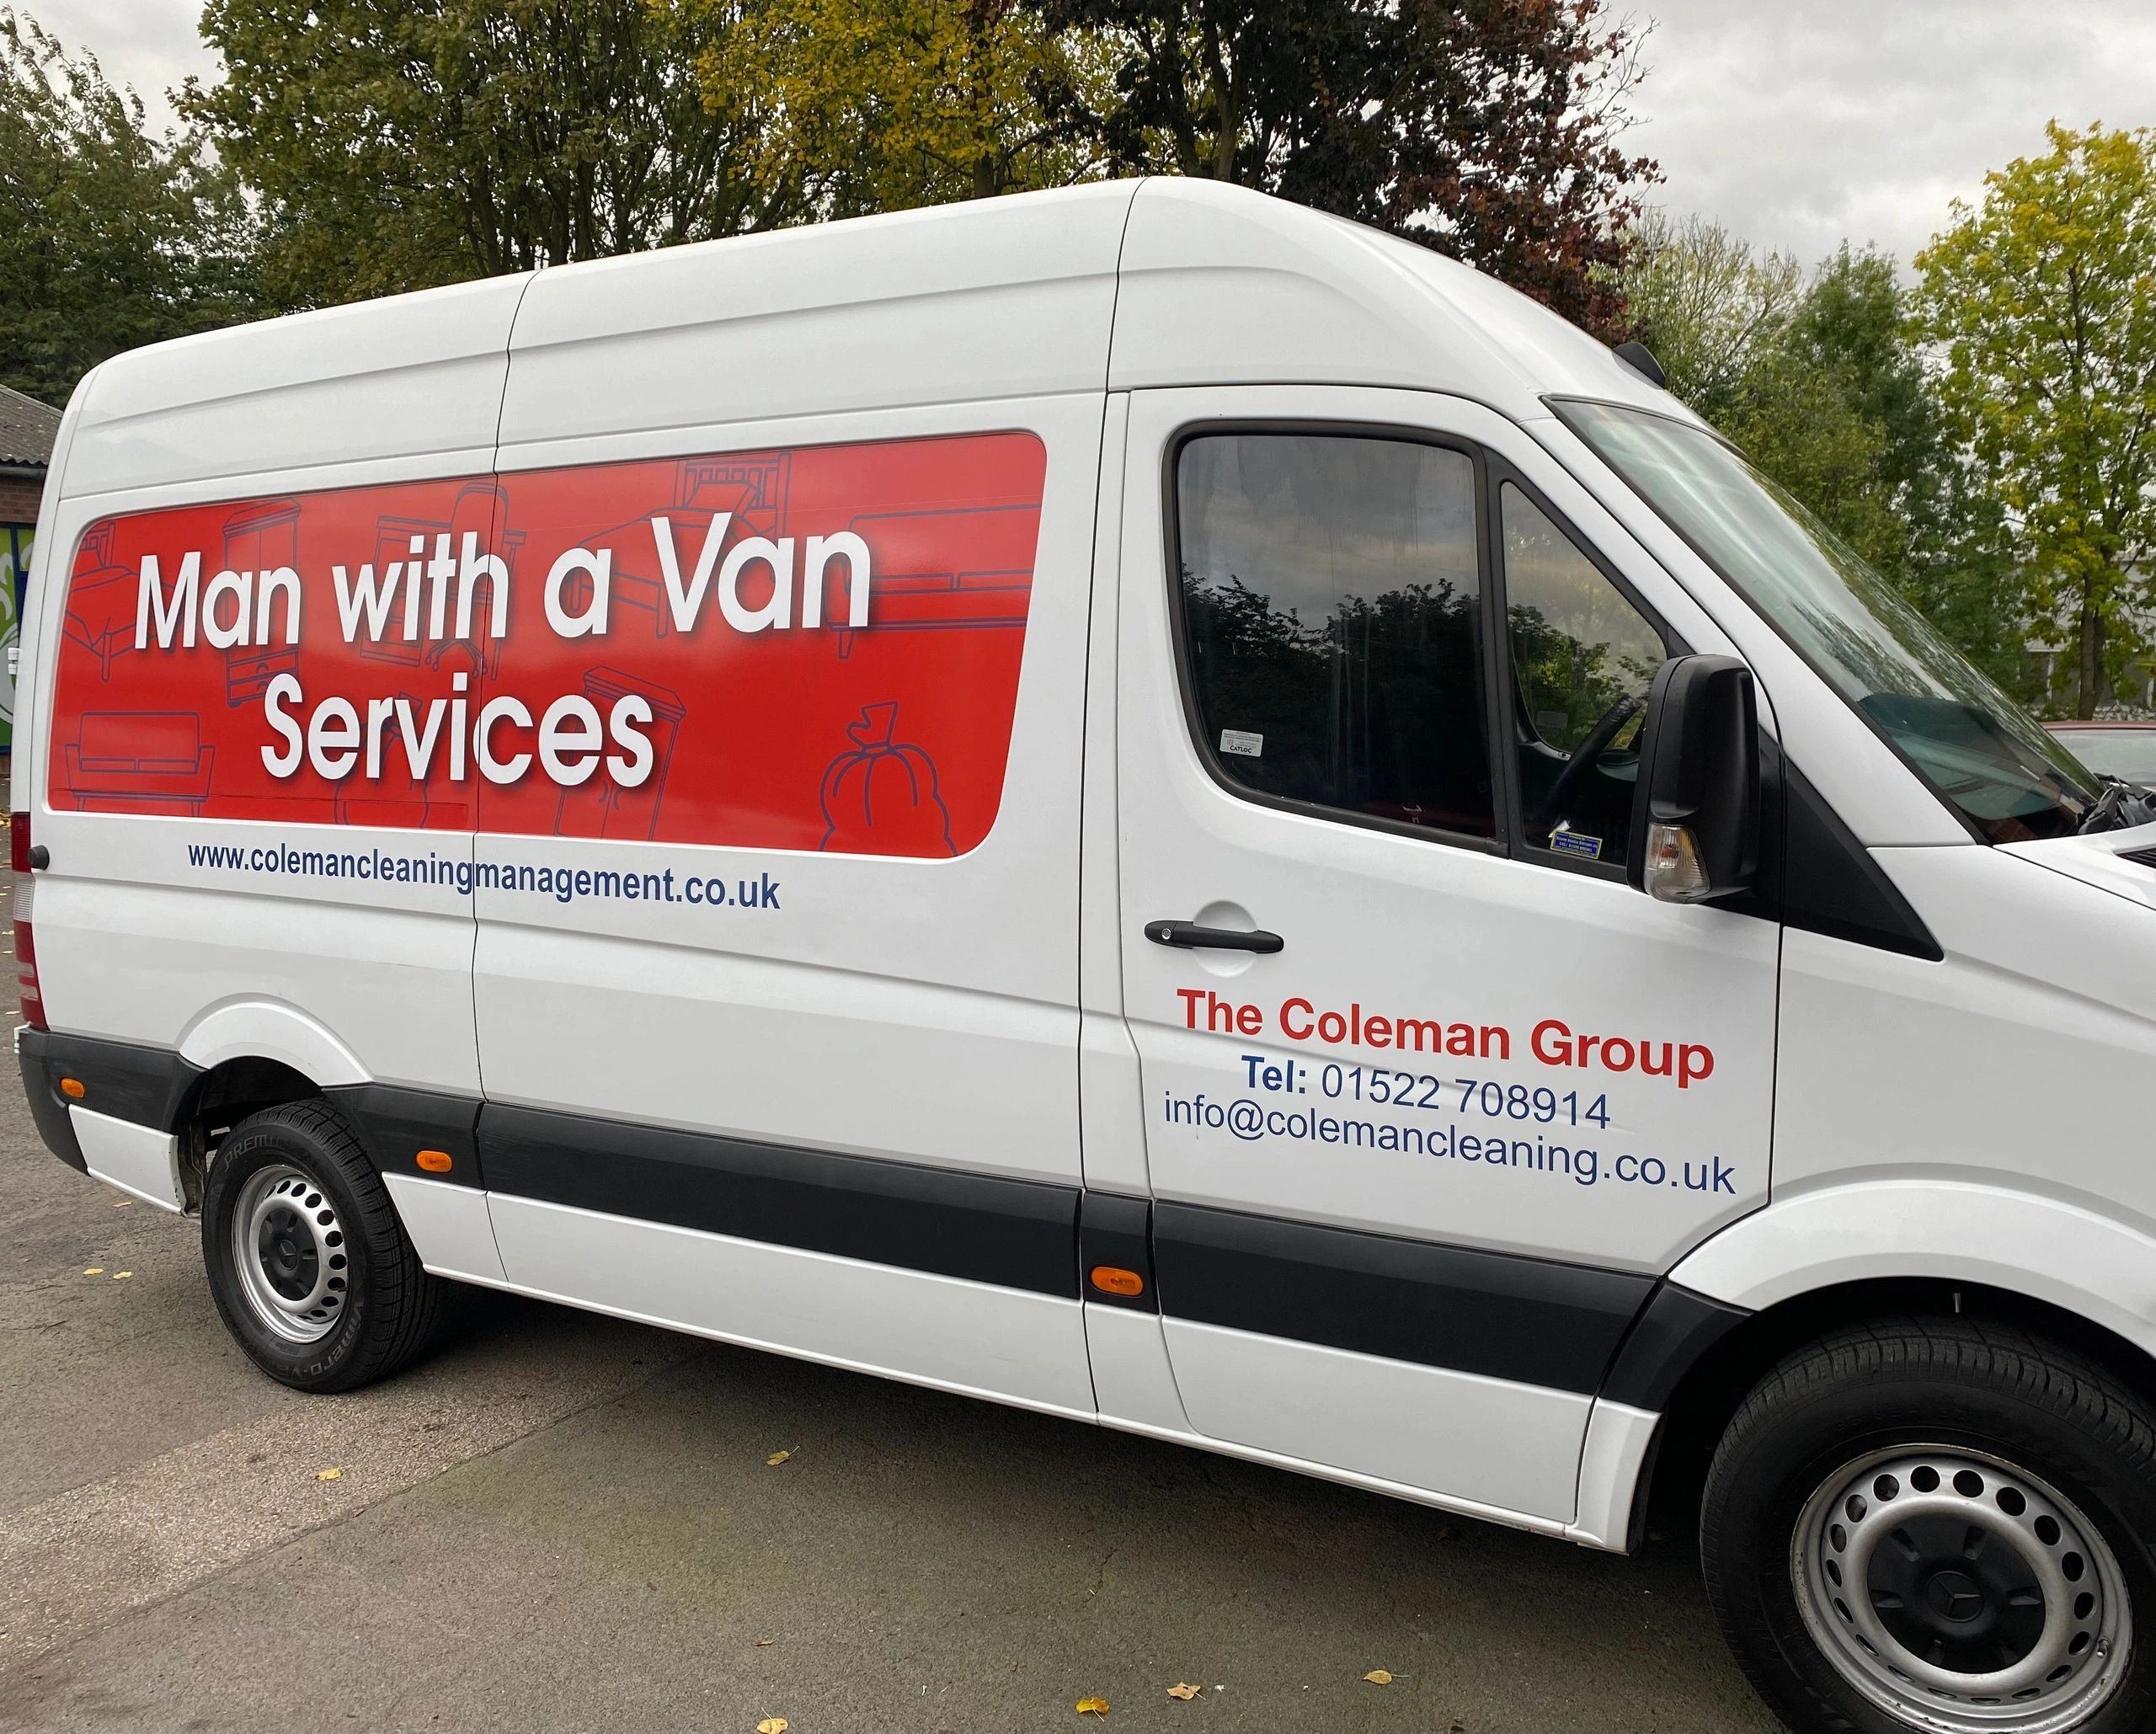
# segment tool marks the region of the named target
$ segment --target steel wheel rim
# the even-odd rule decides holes
[[[277,1338],[293,1344],[312,1344],[329,1335],[341,1318],[349,1294],[350,1257],[334,1206],[319,1184],[295,1166],[276,1163],[255,1172],[243,1182],[232,1219],[232,1251],[243,1297],[258,1322]]]
[[[1870,1702],[1914,1729],[1950,1734],[2063,1734],[2094,1715],[2124,1679],[2132,1639],[2131,1611],[2123,1574],[2107,1541],[2079,1508],[2048,1484],[2001,1459],[1967,1448],[1918,1444],[1868,1453],[1836,1470],[1808,1499],[1796,1528],[1790,1564],[1800,1612],[1810,1636],[1839,1674]]]

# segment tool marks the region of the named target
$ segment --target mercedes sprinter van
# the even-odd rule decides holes
[[[1216,1450],[1612,1550],[1635,1546],[1656,1480],[1705,1487],[1700,1535],[1714,1606],[1753,1681],[1800,1730],[2125,1734],[2156,1707],[2156,1167],[2137,1128],[2156,1081],[2156,816],[2138,791],[2089,775],[1821,526],[1629,360],[1506,288],[1415,245],[1234,188],[1154,179],[969,204],[539,271],[189,338],[113,359],[82,383],[58,437],[24,633],[13,814],[24,1076],[43,1137],[67,1163],[197,1224],[215,1304],[270,1377],[322,1392],[382,1378],[426,1344],[446,1284],[482,1284]]]

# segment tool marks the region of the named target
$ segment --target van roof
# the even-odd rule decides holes
[[[1107,183],[817,225],[560,267],[260,322],[152,346],[106,361],[80,387],[81,417],[61,486],[69,496],[279,469],[400,460],[439,474],[444,453],[484,469],[499,444],[537,449],[562,438],[908,404],[988,400],[1074,391],[1263,382],[1381,385],[1457,393],[1524,420],[1542,414],[1545,396],[1574,393],[1686,413],[1583,332],[1497,281],[1412,243],[1251,190],[1209,181],[1158,178]],[[625,389],[595,404],[587,381],[594,344]]]

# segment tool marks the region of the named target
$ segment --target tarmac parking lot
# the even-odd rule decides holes
[[[0,1095],[0,1729],[750,1729],[782,1716],[794,1734],[849,1731],[1009,1731],[1085,1727],[1077,1701],[1105,1699],[1108,1728],[1727,1734],[1772,1728],[1721,1646],[1681,1534],[1631,1560],[1598,1555],[1288,1475],[1134,1438],[504,1297],[479,1296],[443,1351],[403,1379],[342,1398],[297,1396],[259,1375],[224,1333],[204,1286],[196,1227],[85,1180],[43,1151],[13,1075]]]

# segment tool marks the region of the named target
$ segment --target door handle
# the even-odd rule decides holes
[[[1244,950],[1265,954],[1282,952],[1284,942],[1279,935],[1262,930],[1245,931],[1205,926],[1185,920],[1164,920],[1150,922],[1143,929],[1146,937],[1155,943],[1182,948]]]

